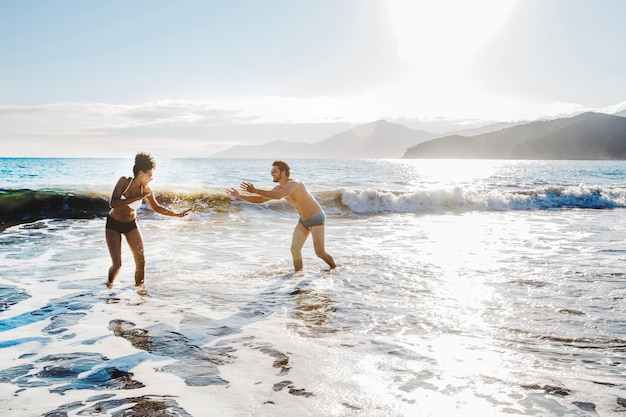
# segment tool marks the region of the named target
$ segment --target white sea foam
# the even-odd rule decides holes
[[[409,192],[399,192],[372,190],[360,190],[352,189],[341,191],[341,202],[353,212],[358,214],[387,212],[394,213],[428,213],[454,211],[527,210],[573,208],[621,208],[626,206],[626,188],[605,188],[582,186],[572,187],[551,187],[523,190],[480,190],[458,186],[442,189],[434,189]]]

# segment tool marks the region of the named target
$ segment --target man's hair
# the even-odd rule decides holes
[[[277,160],[273,162],[272,166],[278,167],[279,171],[285,171],[288,178],[290,175],[290,169],[289,165],[285,162],[281,160]]]
[[[138,152],[135,157],[135,164],[133,168],[133,173],[136,177],[140,171],[146,172],[156,167],[156,163],[151,155],[147,153],[143,152]]]

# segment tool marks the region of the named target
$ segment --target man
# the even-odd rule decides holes
[[[302,182],[290,178],[290,167],[286,162],[278,160],[273,162],[271,173],[274,182],[279,184],[269,191],[257,189],[251,182],[242,182],[239,188],[256,196],[242,195],[233,187],[225,191],[231,196],[251,203],[260,204],[273,199],[284,199],[296,208],[299,213],[300,218],[294,230],[292,238],[291,251],[293,259],[293,264],[296,271],[302,270],[303,264],[301,250],[309,234],[313,235],[313,242],[316,255],[323,260],[332,268],[336,267],[334,260],[325,250],[324,243],[324,234],[325,214],[322,208]]]

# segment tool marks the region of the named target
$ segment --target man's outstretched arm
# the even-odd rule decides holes
[[[228,188],[230,189],[226,189],[226,193],[232,197],[252,203],[257,204],[261,204],[270,200],[270,198],[263,197],[259,195],[253,195],[255,196],[247,195],[243,195],[238,192],[235,188]]]
[[[277,187],[272,190],[261,190],[256,188],[252,183],[248,182],[241,182],[241,189],[250,193],[256,194],[262,197],[269,199],[281,199],[288,196],[293,193],[296,189],[298,185],[296,182],[288,182],[285,186],[281,187]]]

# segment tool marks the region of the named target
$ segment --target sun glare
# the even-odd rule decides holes
[[[468,55],[475,51],[494,35],[505,21],[513,7],[514,0],[440,0],[436,1],[408,0],[387,0],[392,21],[398,40],[397,54],[400,58],[411,61],[419,61],[425,63],[448,63]]]

